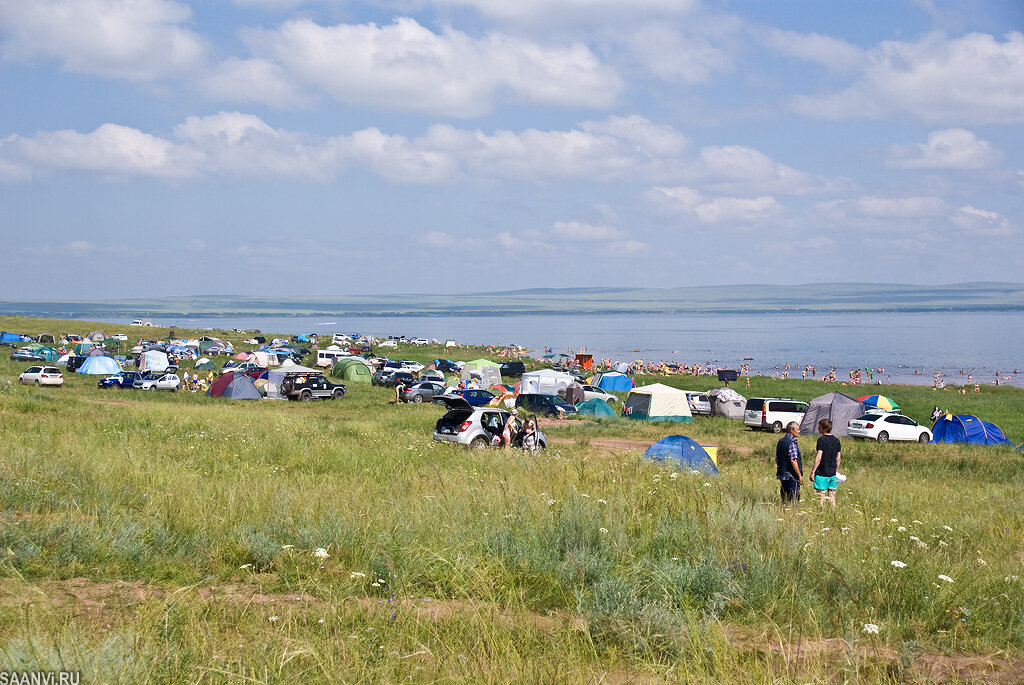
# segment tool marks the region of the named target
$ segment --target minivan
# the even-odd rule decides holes
[[[808,407],[808,403],[787,398],[752,398],[747,401],[744,413],[743,424],[754,430],[770,430],[775,433],[780,433],[788,423],[795,421],[799,424]]]

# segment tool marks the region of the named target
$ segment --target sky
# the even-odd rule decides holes
[[[416,292],[472,292],[544,287],[673,287],[708,284],[850,282],[940,283],[1024,280],[1024,2],[1017,0],[384,0],[0,0],[0,265],[5,299],[102,299],[196,295],[333,296]]]

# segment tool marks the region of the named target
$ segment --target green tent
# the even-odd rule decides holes
[[[202,370],[206,371],[211,370],[216,370],[217,366],[209,359],[200,359],[194,366],[194,370]]]
[[[335,378],[351,382],[362,383],[370,383],[372,377],[369,369],[363,362],[353,359],[343,359],[335,363],[330,371],[330,375]]]
[[[75,355],[84,355],[88,353],[95,345],[91,342],[83,342],[75,345],[73,351]]]
[[[493,385],[500,384],[502,380],[500,374],[500,364],[487,359],[480,359],[465,362],[460,378],[469,380],[474,378],[474,376],[479,377],[481,387],[489,387]]]
[[[597,418],[615,418],[617,415],[614,409],[605,401],[601,399],[595,398],[581,402],[576,405],[579,414],[585,416],[594,416]]]

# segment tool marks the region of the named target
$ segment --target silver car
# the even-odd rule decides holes
[[[473,407],[464,398],[457,396],[441,396],[433,401],[444,404],[450,410],[437,421],[433,435],[434,440],[456,443],[475,448],[502,445],[503,428],[511,412],[501,408],[487,407]],[[515,424],[517,431],[517,438],[513,439],[512,447],[521,447],[521,431],[522,421],[517,418]],[[538,429],[537,434],[537,445],[539,449],[546,449],[546,436]]]

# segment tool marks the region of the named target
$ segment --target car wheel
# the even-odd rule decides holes
[[[171,389],[173,393],[177,393],[179,391],[179,387],[175,387]]]
[[[156,385],[152,385],[146,390],[155,391],[157,390]]]
[[[414,403],[418,403],[416,404],[422,403],[423,399],[422,395],[418,394],[413,396],[412,401]]]
[[[878,443],[887,443],[889,439],[889,435],[886,431],[882,431],[878,434],[876,439]]]
[[[780,433],[782,430],[783,426],[781,422],[777,421],[772,424],[771,428],[773,433]]]
[[[487,439],[482,436],[478,436],[470,442],[469,447],[476,450],[481,450],[487,447],[488,443]]]
[[[299,396],[299,400],[305,402],[309,402],[312,398],[312,393],[308,390],[303,390]]]
[[[928,434],[923,432],[922,432],[918,438],[918,442],[921,444],[926,444],[930,442],[930,438]]]
[[[335,399],[339,399],[343,398],[345,393],[342,390],[338,389],[333,392],[333,398]]]
[[[558,418],[558,414],[556,412],[552,411],[548,411],[545,415],[546,418],[552,419],[556,419]]]
[[[41,386],[41,381],[37,379],[35,382],[36,387],[37,386]]]

